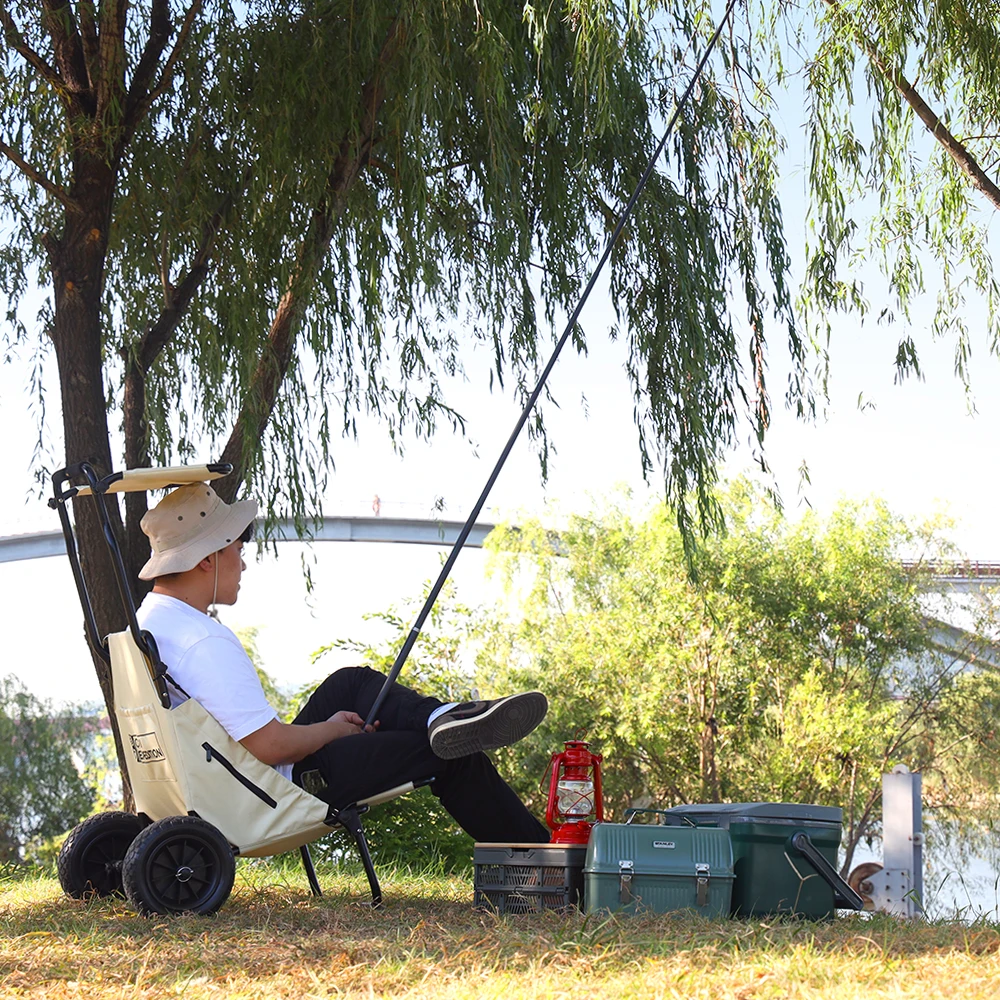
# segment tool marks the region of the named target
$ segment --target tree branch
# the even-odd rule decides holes
[[[79,0],[77,11],[82,47],[89,80],[92,90],[95,81],[99,74],[99,41],[97,27],[94,17],[94,5],[93,0]]]
[[[0,150],[9,160],[15,164],[25,177],[37,184],[59,201],[71,212],[79,212],[80,208],[67,191],[47,178],[36,168],[30,164],[14,149],[0,140]]]
[[[140,59],[133,74],[128,94],[126,108],[126,129],[129,133],[134,129],[133,120],[137,103],[147,96],[157,66],[168,41],[171,29],[168,0],[153,0],[150,15],[150,31]]]
[[[871,61],[907,103],[932,135],[944,148],[959,168],[968,178],[973,187],[986,197],[996,208],[1000,209],[1000,189],[982,169],[964,144],[953,135],[903,75],[901,71],[891,67],[868,36],[850,20],[838,0],[823,0],[847,25],[857,43],[865,52]]]
[[[195,20],[202,7],[203,0],[194,0],[185,15],[181,28],[156,84],[146,94],[137,88],[135,78],[129,94],[128,107],[125,128],[125,139],[130,138],[150,107],[171,85],[177,61],[190,34]],[[144,83],[142,90],[147,87],[155,69],[155,60],[148,68],[148,77]],[[157,61],[166,45],[166,36],[156,55]],[[166,30],[169,34],[169,23]],[[147,57],[144,51],[143,60]]]
[[[133,352],[122,352],[126,367],[124,383],[123,416],[126,469],[150,465],[149,451],[146,392],[146,377],[150,367],[172,338],[195,295],[208,275],[212,250],[234,201],[233,194],[228,194],[203,230],[202,238],[185,276],[169,293],[167,303],[157,320],[147,329]],[[139,526],[146,509],[147,499],[144,492],[126,494],[126,544],[132,566],[139,566],[148,555],[149,543]]]
[[[232,500],[241,484],[252,445],[260,440],[277,400],[278,392],[292,360],[298,323],[313,288],[319,266],[331,243],[335,224],[343,214],[349,191],[368,163],[375,136],[377,118],[385,98],[384,71],[400,49],[403,31],[398,17],[391,24],[374,70],[360,96],[360,123],[356,133],[345,135],[340,144],[339,151],[298,252],[296,266],[276,311],[238,418],[219,461],[233,464],[234,473],[221,482],[218,491],[225,501]]]
[[[43,24],[52,39],[55,61],[67,91],[77,99],[91,105],[92,93],[82,42],[73,11],[68,0],[43,0]]]
[[[109,109],[118,107],[124,111],[125,32],[128,0],[106,0],[100,6],[100,19],[98,40],[100,72],[97,89],[96,113],[99,119],[103,119]],[[113,120],[106,124],[116,124]]]
[[[208,275],[211,254],[217,237],[224,225],[233,204],[234,198],[231,192],[223,200],[218,209],[203,229],[202,238],[185,276],[173,289],[169,296],[168,302],[155,323],[146,330],[134,354],[136,362],[145,374],[168,343],[198,290]]]
[[[875,806],[881,798],[881,786],[871,792],[858,820],[854,826],[851,839],[845,845],[845,861],[841,871],[841,876],[845,878],[850,868],[855,849],[871,823],[872,812]]]
[[[163,94],[170,85],[176,63],[193,26],[195,18],[201,10],[203,0],[195,0],[186,13],[181,29],[157,83],[150,94],[150,101],[154,100]]]
[[[50,84],[55,92],[65,100],[66,96],[66,86],[58,71],[53,67],[27,44],[17,27],[5,4],[0,4],[0,23],[3,27],[5,43],[12,48]]]

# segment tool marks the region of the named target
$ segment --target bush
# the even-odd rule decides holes
[[[78,822],[91,809],[96,792],[80,774],[76,760],[83,760],[83,748],[89,737],[89,722],[74,711],[56,716],[50,704],[35,697],[14,676],[8,676],[0,682],[0,862],[22,862],[33,846],[64,832]]]

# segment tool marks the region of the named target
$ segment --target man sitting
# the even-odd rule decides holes
[[[142,529],[150,540],[153,554],[138,575],[155,583],[138,610],[139,625],[153,635],[169,675],[173,705],[194,697],[244,748],[294,781],[307,771],[319,770],[329,789],[323,796],[337,808],[409,781],[435,776],[431,789],[460,826],[476,840],[535,843],[548,841],[548,833],[503,780],[483,751],[512,744],[532,731],[547,714],[546,696],[534,691],[492,701],[448,705],[394,683],[382,705],[379,719],[365,731],[364,720],[386,678],[367,667],[337,669],[318,686],[292,724],[283,723],[266,699],[254,666],[234,633],[210,615],[210,607],[235,604],[245,566],[241,549],[251,539],[257,504],[249,500],[226,504],[207,483],[198,483],[176,488],[142,518]]]

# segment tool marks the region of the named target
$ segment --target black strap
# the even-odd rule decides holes
[[[163,676],[171,686],[186,698],[190,699],[191,697],[174,679],[164,667]]]
[[[244,775],[229,761],[208,743],[204,742],[201,747],[206,751],[206,758],[209,762],[214,759],[224,766],[237,780],[266,804],[272,808],[277,808],[277,801],[261,788]]]

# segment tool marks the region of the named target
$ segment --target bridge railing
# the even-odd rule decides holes
[[[953,579],[983,579],[1000,578],[1000,561],[986,560],[940,560],[936,559],[916,560],[905,560],[901,560],[903,568],[907,570],[928,572],[934,578]]]

